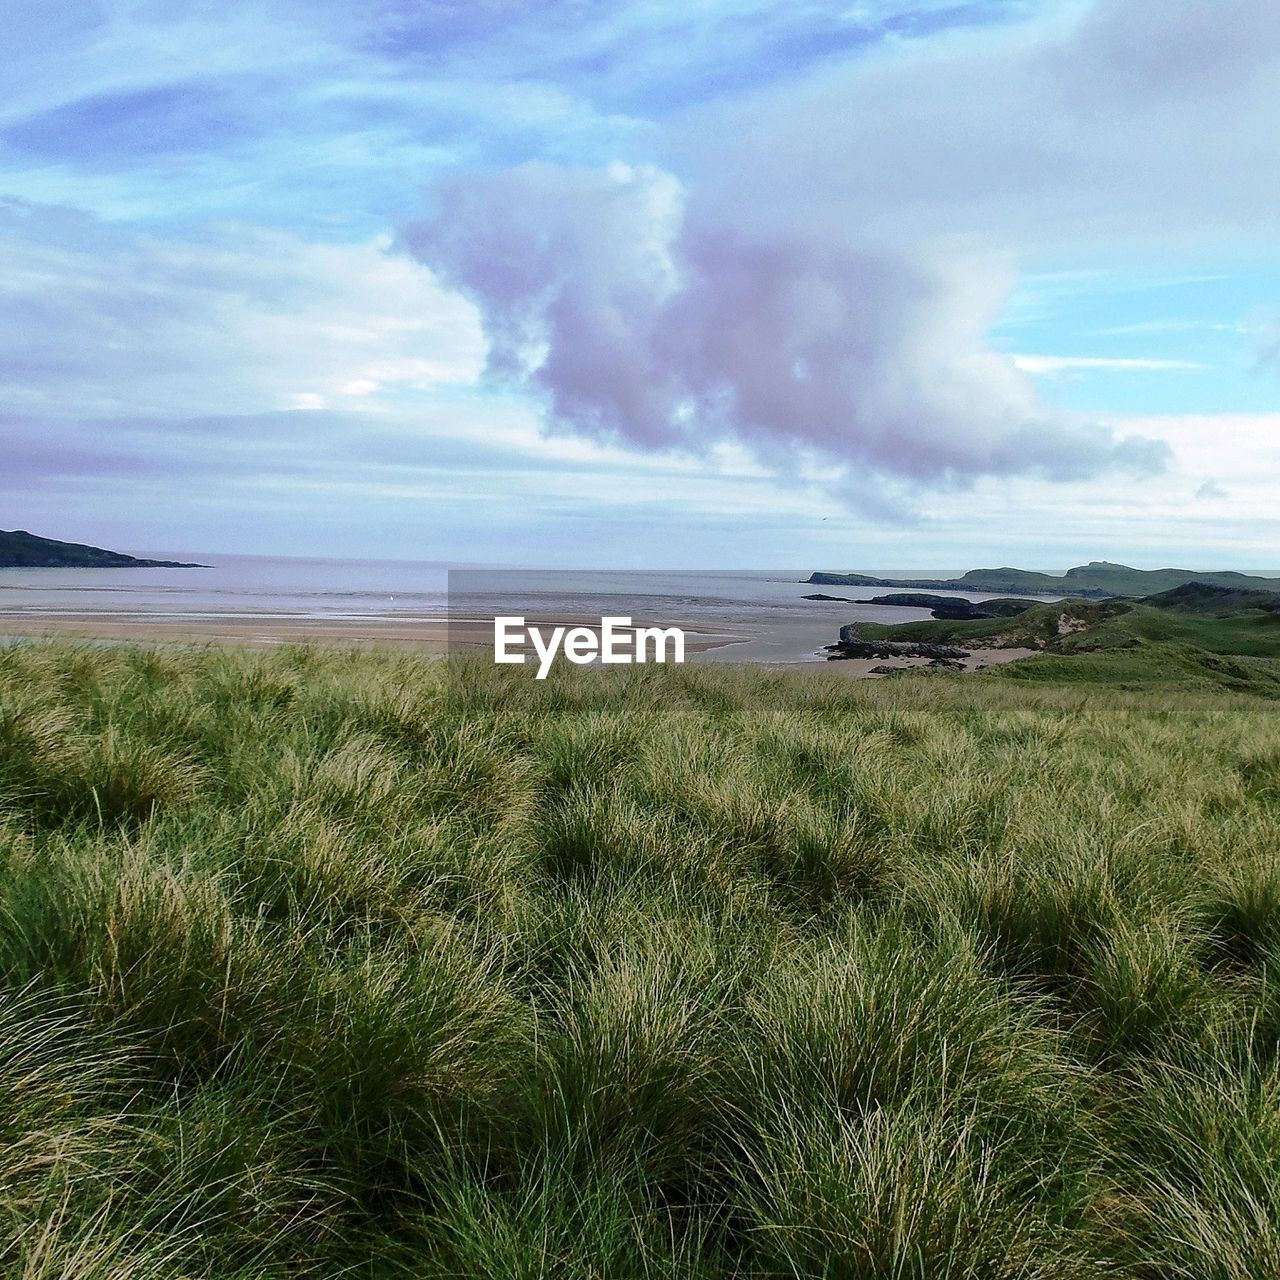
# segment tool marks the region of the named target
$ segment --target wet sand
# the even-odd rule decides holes
[[[439,618],[395,618],[327,619],[297,615],[249,614],[209,617],[117,617],[106,614],[65,612],[58,615],[11,613],[0,615],[0,635],[39,638],[59,636],[125,642],[271,646],[290,643],[347,644],[371,644],[419,649],[428,653],[445,653],[449,640],[449,626]],[[491,644],[491,633],[476,623],[463,642],[479,645],[486,637]]]
[[[929,659],[919,658],[872,658],[868,659],[839,659],[816,663],[802,663],[780,664],[792,669],[809,669],[816,667],[848,677],[878,679],[889,678],[889,673],[873,670],[882,667],[890,667],[897,671],[932,670]],[[964,660],[964,672],[979,671],[992,666],[1001,665],[1035,655],[1039,650],[1027,648],[977,648],[969,650],[969,657]]]

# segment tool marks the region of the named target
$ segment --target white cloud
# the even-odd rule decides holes
[[[352,244],[313,243],[284,233],[231,227],[190,240],[131,236],[93,220],[13,207],[0,213],[0,390],[9,411],[60,416],[250,413],[282,407],[334,407],[421,392],[442,384],[474,382],[484,364],[486,346],[472,307],[438,285],[427,270],[391,249],[387,238]]]
[[[494,368],[545,396],[553,425],[655,447],[698,447],[727,436],[746,441],[783,472],[803,449],[828,458],[835,487],[882,489],[884,475],[943,486],[977,476],[1038,472],[1064,480],[1121,464],[1157,469],[1162,452],[1103,423],[1083,421],[1043,403],[1031,378],[1080,371],[1178,372],[1202,367],[1190,360],[1025,355],[1009,360],[984,341],[1024,261],[1051,256],[1087,261],[1272,240],[1280,227],[1280,170],[1273,158],[1280,125],[1280,10],[1244,0],[1097,0],[1091,5],[1056,6],[1002,29],[950,31],[816,64],[804,73],[669,119],[656,141],[656,164],[619,183],[602,170],[538,164],[455,176],[437,189],[438,209],[408,235],[416,254],[478,303],[495,350]],[[667,194],[660,213],[649,207],[659,187]]]
[[[1272,248],[1280,226],[1280,167],[1275,164],[1275,138],[1280,131],[1280,7],[1251,0],[1096,0],[998,30],[966,31],[886,47],[868,57],[828,64],[785,84],[691,112],[668,133],[668,160],[678,171],[698,174],[700,197],[716,218],[764,231],[800,224],[833,242],[964,245],[1115,261],[1115,251],[1246,243]]]
[[[53,148],[2,151],[10,188],[106,213],[104,223],[49,208],[0,215],[0,390],[6,410],[7,502],[76,495],[82,509],[148,492],[157,511],[223,480],[224,527],[237,531],[245,475],[276,495],[294,483],[300,531],[340,483],[358,521],[378,522],[391,492],[405,527],[455,494],[478,514],[455,538],[465,550],[511,544],[510,523],[533,550],[574,518],[573,540],[596,513],[603,558],[621,545],[627,507],[665,513],[654,560],[699,559],[698,545],[752,558],[735,511],[787,532],[768,553],[792,556],[818,536],[862,546],[872,525],[832,510],[831,489],[918,513],[883,536],[904,565],[944,547],[957,564],[1000,546],[1012,556],[1051,546],[1061,562],[1168,542],[1243,561],[1277,545],[1274,421],[1212,417],[1084,423],[1047,405],[1034,379],[1087,370],[1174,372],[1195,362],[1061,356],[1043,325],[1013,360],[984,340],[1021,268],[1068,268],[1088,291],[1148,257],[1200,279],[1239,248],[1273,256],[1280,228],[1280,8],[1253,0],[1115,0],[974,7],[938,0],[684,2],[637,0],[601,7],[374,3],[158,5],[127,0],[16,1],[9,92],[0,119]],[[473,307],[374,235],[448,165],[459,175],[452,198],[484,216],[416,241],[484,304],[487,336]],[[194,84],[227,108],[234,128],[181,136],[182,161],[154,163],[130,148],[155,117],[116,128],[111,108]],[[492,338],[497,369],[516,374],[577,433],[539,436],[535,408],[494,392],[454,395],[479,375]],[[955,23],[1021,11],[1020,25],[910,36],[912,15],[951,8]],[[1173,466],[1139,485],[1107,475],[1106,462],[1157,460],[1128,436],[1167,442]],[[542,157],[543,177],[494,181],[478,167]],[[720,522],[722,541],[691,542],[704,510]],[[32,130],[42,112],[67,126]]]
[[[1016,354],[1011,357],[1013,365],[1028,374],[1049,375],[1066,372],[1095,370],[1100,371],[1150,371],[1203,370],[1206,366],[1199,362],[1171,359],[1147,358],[1087,357],[1022,354]]]
[[[883,476],[944,485],[986,474],[1038,473],[1061,479],[1091,475],[1116,467],[1150,473],[1164,460],[1160,447],[1048,409],[1013,364],[984,345],[983,337],[1006,294],[1009,279],[989,260],[939,260],[917,252],[878,253],[816,238],[798,224],[788,234],[754,239],[697,219],[698,205],[672,175],[655,168],[574,169],[527,164],[508,171],[462,176],[435,191],[433,217],[408,229],[405,241],[423,261],[477,304],[490,342],[490,371],[545,395],[553,425],[649,448],[702,449],[725,438],[744,442],[778,470],[796,474],[807,461],[824,467],[834,490],[884,500]]]

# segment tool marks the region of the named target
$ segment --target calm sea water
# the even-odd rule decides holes
[[[187,552],[167,554],[166,558],[197,561],[211,567],[195,569],[0,569],[0,612],[18,610],[56,615],[89,612],[124,618],[238,617],[246,613],[302,616],[329,619],[375,617],[392,611],[421,616],[442,615],[446,604],[447,568],[444,564],[362,560],[279,558]]]
[[[449,565],[437,562],[280,558],[167,552],[173,558],[207,563],[203,569],[0,569],[0,616],[100,618],[119,620],[305,617],[338,624],[343,620],[443,618],[449,605]],[[816,655],[847,621],[908,621],[930,616],[924,610],[804,600],[811,593],[858,596],[886,593],[878,589],[817,587],[802,582],[811,570],[689,571],[487,569],[455,571],[453,610],[484,616],[501,611],[533,617],[594,617],[617,613],[676,623],[703,634],[726,634],[748,638],[709,655],[714,660],[793,661]],[[955,570],[885,571],[877,576],[946,576]]]

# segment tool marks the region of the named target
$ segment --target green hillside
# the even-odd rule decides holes
[[[0,531],[0,568],[51,568],[74,567],[101,568],[131,567],[144,568],[184,568],[204,566],[171,561],[139,558],[89,545],[65,542],[34,535],[24,530]]]
[[[1275,614],[1280,613],[1280,591],[1267,591],[1224,586],[1217,586],[1196,581],[1144,599],[1143,604],[1166,610],[1223,616],[1253,612]]]
[[[1060,681],[1111,684],[1129,688],[1182,685],[1188,688],[1225,688],[1280,698],[1280,593],[1236,590],[1196,583],[1142,599],[1068,600],[1036,605],[1016,617],[970,621],[934,620],[896,625],[858,624],[860,637],[1038,650],[1038,655],[999,670],[1000,679]]]

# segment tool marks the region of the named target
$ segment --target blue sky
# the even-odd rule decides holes
[[[10,0],[0,48],[0,525],[134,549],[324,554],[543,564],[937,566],[997,561],[1061,567],[1084,558],[1280,569],[1280,14],[1254,0],[864,0],[622,0],[618,3],[431,0],[158,3],[153,0]]]

